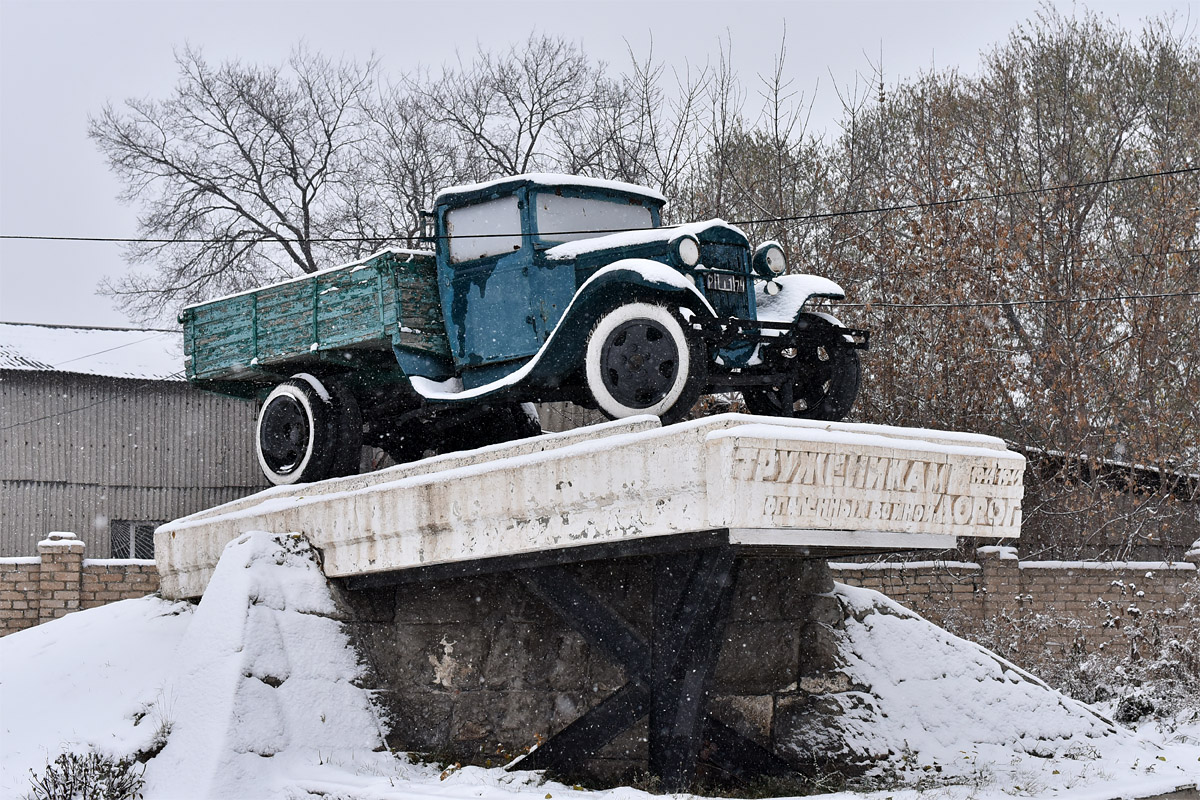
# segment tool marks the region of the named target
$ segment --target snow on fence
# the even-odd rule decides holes
[[[115,601],[143,596],[158,590],[158,575],[154,560],[126,559],[85,559],[83,542],[72,533],[54,532],[38,543],[38,557],[0,558],[0,637],[60,617],[70,612],[100,606]]]
[[[1193,549],[1185,562],[1020,561],[1012,547],[982,547],[977,552],[978,563],[952,561],[831,563],[834,580],[879,591],[950,631],[981,644],[1048,679],[1091,655],[1134,658],[1161,650],[1164,642],[1192,638],[1200,605],[1200,550]]]

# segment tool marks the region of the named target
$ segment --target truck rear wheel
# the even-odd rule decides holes
[[[326,386],[333,402],[333,412],[336,438],[333,445],[335,453],[328,477],[338,477],[358,473],[361,465],[363,442],[363,416],[358,402],[354,395],[340,383],[326,380]]]
[[[322,480],[351,469],[349,452],[353,449],[355,470],[361,450],[361,417],[357,415],[357,404],[342,388],[332,384],[336,395],[316,377],[303,373],[275,387],[264,401],[257,419],[255,445],[257,460],[265,476],[275,485],[288,485]],[[353,429],[357,418],[357,432]]]
[[[642,414],[655,414],[666,424],[683,419],[698,399],[705,381],[706,367],[703,343],[689,332],[677,315],[663,305],[640,302],[619,306],[604,314],[590,333],[586,348],[584,369],[586,386],[599,408],[613,419]]]

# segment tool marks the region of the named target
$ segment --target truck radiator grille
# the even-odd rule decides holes
[[[745,276],[746,293],[737,292],[705,290],[706,296],[719,315],[747,318],[750,313],[748,292],[753,291],[753,280],[749,268],[749,254],[743,246],[714,243],[701,243],[701,264],[708,268],[732,272]]]

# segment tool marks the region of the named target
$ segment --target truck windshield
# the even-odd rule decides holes
[[[647,229],[654,226],[650,210],[643,202],[636,198],[622,199],[589,198],[565,196],[547,192],[541,192],[536,195],[537,228],[541,241],[564,242],[595,237],[618,231]]]

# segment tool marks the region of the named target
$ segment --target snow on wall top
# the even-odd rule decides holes
[[[527,182],[538,185],[553,186],[581,186],[637,194],[665,204],[666,198],[659,192],[650,188],[619,181],[600,179],[566,174],[548,173],[528,173],[519,175],[504,177],[478,183],[444,188],[437,193],[434,200],[435,205],[441,202],[444,196],[473,192],[507,184]]]
[[[177,331],[81,327],[0,322],[0,370],[57,372],[147,380],[184,380],[181,333]]]

